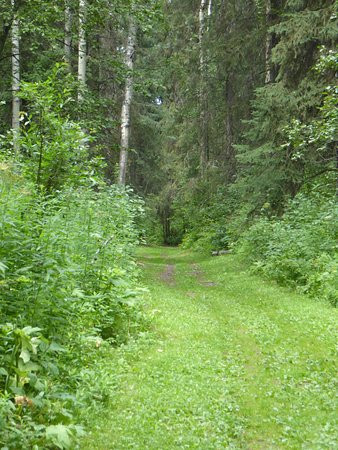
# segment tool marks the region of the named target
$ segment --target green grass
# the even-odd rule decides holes
[[[138,256],[144,270],[144,282],[150,289],[147,308],[153,318],[150,331],[124,347],[113,351],[111,363],[112,377],[116,377],[116,389],[111,403],[91,424],[92,430],[81,445],[81,449],[221,449],[228,448],[261,449],[281,448],[296,449],[336,449],[334,383],[335,377],[336,310],[327,305],[296,294],[249,274],[236,256],[206,257],[178,249],[164,248],[141,248]],[[167,265],[173,266],[164,277]]]

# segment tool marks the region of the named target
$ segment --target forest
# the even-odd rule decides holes
[[[336,403],[337,275],[336,205],[338,56],[337,47],[337,0],[0,0],[0,449],[332,449],[338,446]]]

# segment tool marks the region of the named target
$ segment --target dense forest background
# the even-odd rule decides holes
[[[4,430],[0,442],[8,446],[55,445],[65,449],[82,430],[72,423],[94,388],[88,383],[100,353],[107,351],[106,343],[118,345],[143,328],[146,320],[140,310],[138,272],[133,256],[134,247],[141,242],[183,246],[204,252],[230,250],[242,253],[256,271],[336,305],[335,218],[337,93],[337,53],[335,49],[337,30],[337,2],[330,0],[129,0],[32,0],[0,0],[0,169],[1,207],[0,229],[1,343],[0,369],[2,425]],[[70,395],[81,385],[80,399]],[[38,409],[27,409],[33,397]],[[78,350],[87,345],[87,354]],[[71,363],[75,370],[66,371]]]

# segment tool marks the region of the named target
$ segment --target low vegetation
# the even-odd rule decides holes
[[[238,245],[239,251],[248,257],[254,264],[254,270],[276,280],[284,285],[294,287],[319,299],[325,299],[335,306],[337,302],[337,269],[336,250],[335,217],[337,212],[335,201],[318,187],[308,195],[300,194],[290,203],[281,219],[261,218],[244,233]]]
[[[142,213],[142,202],[127,189],[106,185],[95,170],[96,161],[89,162],[86,168],[82,163],[87,151],[82,143],[83,135],[79,127],[65,120],[53,104],[54,110],[50,109],[51,101],[59,93],[53,80],[55,73],[44,84],[26,85],[22,91],[24,96],[34,91],[36,95],[29,119],[30,127],[21,137],[21,144],[27,153],[19,159],[5,153],[0,163],[0,284],[1,292],[0,321],[0,412],[1,428],[0,443],[7,448],[72,448],[74,442],[83,432],[79,413],[89,407],[92,413],[97,403],[107,402],[113,380],[99,370],[110,346],[120,345],[143,328],[143,318],[139,303],[142,293],[138,281],[138,271],[133,256],[139,234],[136,222]],[[43,143],[39,142],[41,135],[35,131],[40,124],[35,115],[35,105],[43,107],[44,127]],[[74,146],[82,150],[77,153],[68,153]]]
[[[335,351],[337,318],[336,312],[327,302],[315,300],[248,273],[246,261],[235,255],[213,257],[169,247],[165,248],[142,248],[137,252],[144,271],[144,281],[150,288],[150,294],[147,298],[147,312],[152,318],[152,328],[135,342],[116,350],[112,358],[112,371],[119,381],[107,413],[94,419],[90,432],[80,445],[84,449],[99,449],[132,448],[136,449],[213,448],[259,449],[266,448],[290,449],[299,448],[334,448],[337,442],[335,404],[332,394],[336,377]]]

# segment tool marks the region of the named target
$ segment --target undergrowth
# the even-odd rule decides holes
[[[134,250],[139,240],[137,221],[143,212],[143,203],[129,189],[106,185],[100,173],[103,165],[98,158],[89,156],[89,148],[79,125],[71,122],[64,106],[71,93],[67,86],[70,76],[63,74],[63,68],[57,67],[45,82],[23,84],[21,94],[29,103],[19,141],[20,154],[12,150],[10,136],[1,138],[2,154],[0,163],[0,447],[9,449],[32,448],[74,448],[78,439],[85,431],[83,424],[83,412],[90,407],[93,411],[108,400],[113,391],[114,377],[109,376],[103,363],[113,346],[117,346],[141,332],[145,324],[141,306],[143,292],[138,283],[138,270],[133,257]]]
[[[253,263],[254,270],[276,280],[281,284],[295,287],[301,291],[329,301],[335,306],[337,302],[337,274],[335,220],[337,212],[334,198],[326,194],[319,187],[314,189],[308,194],[300,193],[290,203],[285,213],[281,219],[275,218],[262,218],[256,221],[242,236],[238,245],[238,250],[249,258]]]
[[[25,448],[49,445],[67,449],[75,437],[81,433],[81,428],[75,425],[74,411],[78,408],[77,390],[90,374],[91,379],[98,377],[94,390],[101,390],[102,381],[92,361],[97,361],[99,350],[104,341],[117,346],[139,331],[142,326],[142,315],[138,300],[142,293],[137,284],[138,271],[132,255],[139,236],[133,221],[142,207],[140,202],[129,193],[115,187],[100,187],[98,193],[90,188],[67,188],[55,197],[41,195],[8,165],[3,164],[0,176],[1,195],[0,199],[1,217],[0,225],[1,241],[0,253],[1,267],[0,346],[1,432],[0,443],[10,448]],[[98,397],[103,400],[110,394],[108,383]],[[85,400],[92,403],[92,395],[87,395]],[[86,392],[94,395],[92,387]]]

